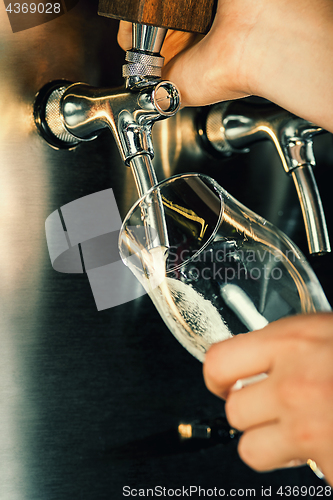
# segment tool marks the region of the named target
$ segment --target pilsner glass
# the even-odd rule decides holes
[[[264,327],[268,323],[290,315],[332,310],[318,280],[302,253],[286,235],[270,223],[244,206],[206,175],[191,173],[169,178],[154,187],[135,204],[126,216],[120,232],[119,246],[122,259],[143,285],[169,329],[183,346],[200,361],[211,344],[238,334]],[[152,215],[156,206],[163,214],[163,224],[167,237],[167,243],[160,244],[158,229]]]

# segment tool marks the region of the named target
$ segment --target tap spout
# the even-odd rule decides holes
[[[294,169],[291,173],[297,192],[301,207],[310,254],[316,254],[321,255],[331,251],[330,242],[326,225],[324,212],[321,199],[311,165],[307,164]]]

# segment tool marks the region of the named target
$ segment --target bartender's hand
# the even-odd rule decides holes
[[[210,32],[204,37],[200,37],[186,33],[169,32],[162,49],[162,54],[166,60],[163,77],[175,83],[181,91],[183,106],[199,106],[249,95],[258,95],[278,104],[284,108],[333,132],[333,0],[219,0],[216,16]],[[131,48],[131,34],[130,25],[121,23],[118,40],[124,49]]]
[[[235,337],[212,346],[207,353],[204,365],[204,377],[208,389],[218,396],[226,399],[226,415],[231,426],[243,432],[239,444],[239,453],[244,462],[258,471],[271,470],[305,463],[310,458],[315,461],[322,470],[328,482],[333,486],[333,313],[322,313],[294,317],[277,321],[260,330]],[[268,378],[234,391],[233,386],[237,380],[265,372]]]

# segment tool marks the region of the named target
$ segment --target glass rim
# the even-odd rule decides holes
[[[131,207],[124,218],[119,232],[118,247],[121,259],[126,264],[126,258],[121,250],[121,236],[124,231],[126,220],[127,222],[140,205],[144,199],[157,189],[183,178],[198,177],[207,180],[210,185],[215,188],[220,199],[220,210],[214,229],[206,242],[192,255],[181,263],[174,267],[167,270],[166,274],[176,271],[196,258],[209,245],[219,229],[223,214],[224,206],[224,200],[222,196],[223,188],[211,177],[205,174],[194,172],[190,172],[186,173],[176,174],[159,182],[153,186],[137,200]]]

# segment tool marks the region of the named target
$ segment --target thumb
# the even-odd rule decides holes
[[[132,23],[130,22],[124,21],[120,21],[119,26],[117,40],[120,47],[124,50],[130,50],[132,47]]]

